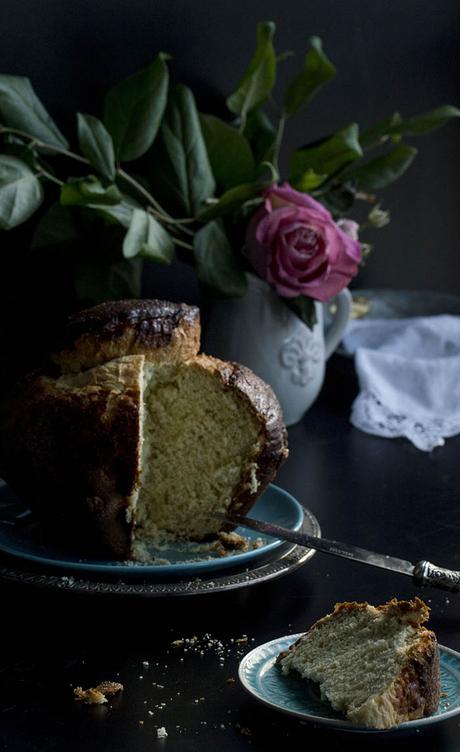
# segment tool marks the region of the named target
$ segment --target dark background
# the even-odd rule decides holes
[[[269,19],[277,22],[276,50],[292,50],[296,55],[280,64],[278,86],[281,90],[301,64],[310,34],[322,37],[325,51],[337,67],[337,75],[288,126],[284,144],[284,158],[295,147],[355,121],[364,127],[398,110],[407,117],[448,103],[459,106],[458,86],[460,65],[459,43],[460,5],[457,0],[397,0],[308,0],[251,0],[72,0],[2,0],[0,7],[0,72],[31,77],[34,88],[75,146],[75,111],[99,114],[104,93],[114,83],[149,63],[160,49],[173,55],[170,67],[173,82],[181,81],[193,88],[201,110],[226,115],[224,100],[239,80],[254,49],[256,22]],[[432,134],[410,141],[421,150],[414,163],[403,178],[380,194],[393,217],[390,225],[363,238],[374,243],[374,252],[353,286],[429,289],[454,293],[460,290],[460,257],[458,235],[460,180],[460,122],[456,120]],[[1,298],[16,342],[43,320],[45,328],[70,293],[54,267],[36,255],[27,255],[28,228],[2,233]],[[199,302],[193,271],[177,263],[169,268],[149,267],[144,291],[145,295]]]

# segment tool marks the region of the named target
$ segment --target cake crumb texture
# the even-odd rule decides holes
[[[278,656],[277,663],[284,674],[294,671],[303,678],[318,683],[323,700],[328,700],[334,709],[342,713],[353,723],[359,726],[384,729],[431,715],[437,710],[440,697],[439,660],[436,635],[424,626],[429,616],[429,609],[423,601],[417,597],[409,602],[394,599],[383,605],[375,607],[366,603],[348,602],[336,604],[333,612],[319,620],[287,650]]]

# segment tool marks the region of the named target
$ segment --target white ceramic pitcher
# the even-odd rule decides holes
[[[351,306],[351,296],[347,288],[335,297],[336,310],[330,327],[324,333],[323,320],[323,303],[315,302],[317,322],[311,331],[265,281],[249,273],[248,278],[249,285],[247,293],[242,298],[217,300],[212,304],[203,339],[203,349],[207,354],[244,364],[272,386],[281,404],[286,425],[293,425],[299,421],[318,395],[324,380],[325,362],[337,347],[350,316]]]

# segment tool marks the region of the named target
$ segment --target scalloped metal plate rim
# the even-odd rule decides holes
[[[0,578],[28,585],[61,591],[100,595],[149,597],[186,596],[227,591],[259,584],[293,572],[309,560],[317,551],[289,544],[273,551],[273,556],[269,561],[243,570],[231,571],[218,577],[198,578],[190,578],[174,581],[162,580],[136,582],[132,581],[95,579],[91,580],[79,578],[77,573],[56,575],[41,571],[39,567],[32,569],[24,569],[13,565],[14,561],[9,557],[0,557]],[[303,506],[304,516],[301,531],[317,536],[322,535],[319,524],[314,514]]]

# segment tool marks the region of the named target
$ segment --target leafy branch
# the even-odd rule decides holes
[[[73,149],[37,96],[28,78],[0,75],[0,229],[10,230],[29,220],[46,199],[49,208],[38,219],[32,247],[43,252],[51,245],[72,251],[76,290],[80,296],[96,301],[121,294],[139,277],[143,259],[169,264],[179,248],[195,266],[199,281],[220,295],[241,296],[246,290],[245,262],[240,252],[245,226],[262,201],[263,192],[272,182],[280,180],[279,159],[285,131],[292,117],[298,116],[337,72],[317,37],[310,37],[303,62],[276,103],[275,92],[278,64],[291,53],[278,54],[274,46],[275,24],[266,21],[257,25],[255,50],[242,77],[226,101],[230,115],[228,121],[198,111],[192,91],[185,86],[169,87],[168,55],[160,52],[150,65],[115,85],[104,98],[102,119],[88,114],[77,113],[78,150]],[[404,139],[425,135],[460,115],[458,108],[448,105],[405,120],[398,112],[363,130],[354,122],[315,142],[308,141],[291,154],[288,181],[298,190],[311,193],[337,217],[347,216],[361,197],[376,203],[375,193],[401,177],[411,164],[418,151]],[[300,299],[299,315],[308,316],[308,306]]]

